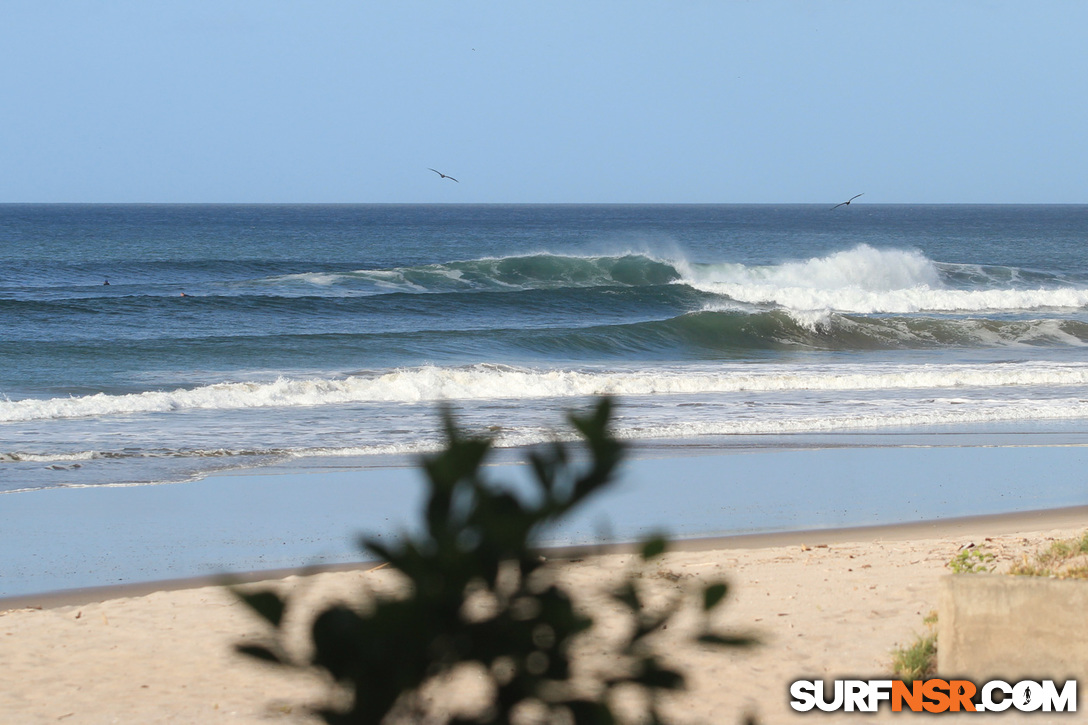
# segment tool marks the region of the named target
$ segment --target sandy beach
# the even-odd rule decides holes
[[[798,678],[890,675],[892,648],[909,643],[925,629],[923,618],[937,608],[938,581],[949,573],[946,563],[965,545],[986,546],[1004,567],[1056,539],[1083,534],[1088,516],[1079,508],[916,524],[689,541],[648,567],[643,580],[662,596],[695,580],[723,577],[733,585],[727,604],[719,610],[719,624],[728,629],[757,635],[764,644],[750,651],[722,653],[683,643],[683,624],[665,633],[669,654],[689,674],[691,688],[671,706],[679,722],[732,723],[753,712],[765,724],[816,718],[826,722],[908,721],[910,714],[800,716],[788,709],[788,684]],[[155,584],[8,600],[0,616],[0,654],[6,673],[0,692],[0,709],[7,723],[235,723],[308,722],[303,705],[321,697],[320,682],[263,666],[232,653],[232,644],[261,635],[261,625],[226,589],[204,582],[189,582],[183,587],[154,592]],[[301,593],[290,622],[299,630],[322,602],[354,598],[365,588],[394,589],[399,585],[394,572],[363,567],[308,576],[286,575],[270,585]],[[563,574],[592,610],[608,613],[601,585],[632,562],[630,553],[606,553],[566,562]],[[1054,722],[1072,722],[1078,715],[1053,715]],[[1036,712],[1033,722],[1048,722]]]
[[[1088,3],[559,2],[555,3],[27,2],[0,5],[0,65],[13,69],[3,82],[0,218],[0,725],[320,725],[317,713],[369,708],[389,725],[585,725],[755,725],[923,722],[945,705],[948,722],[1088,723],[1088,550],[1088,87],[1083,39]],[[939,669],[897,667],[896,654],[927,639]],[[843,711],[792,710],[808,683],[813,707]],[[302,667],[315,658],[341,679]],[[1048,549],[1064,568],[1031,558]]]

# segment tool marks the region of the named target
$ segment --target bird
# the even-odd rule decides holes
[[[434,172],[444,179],[449,179],[455,182],[460,183],[457,179],[451,176],[445,174],[435,169],[428,167],[428,169]]]
[[[856,195],[852,197],[848,200],[831,207],[831,210],[837,209],[838,207],[846,205],[848,206],[855,199],[863,195],[864,191],[863,193]]]

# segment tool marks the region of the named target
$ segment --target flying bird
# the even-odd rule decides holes
[[[428,167],[428,169],[434,172],[444,179],[449,179],[455,182],[460,183],[457,179],[451,176],[445,174],[435,169]]]
[[[848,200],[831,207],[831,210],[837,209],[838,207],[846,205],[848,206],[855,199],[863,195],[865,193],[861,193],[852,197]]]

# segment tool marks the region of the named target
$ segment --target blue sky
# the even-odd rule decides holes
[[[868,203],[1084,203],[1088,196],[1088,2],[638,2],[280,2],[269,0],[162,2],[5,2],[0,8],[0,202],[663,202],[667,203],[836,202],[863,191]],[[457,177],[460,184],[438,178],[428,166]]]

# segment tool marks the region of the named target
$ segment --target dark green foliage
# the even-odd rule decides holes
[[[704,609],[708,611],[717,606],[724,598],[727,593],[727,585],[723,583],[717,583],[707,586],[704,592]]]
[[[608,673],[583,674],[580,688],[573,687],[571,644],[594,625],[592,617],[576,608],[569,593],[556,581],[557,564],[547,561],[533,543],[538,535],[612,482],[623,448],[608,432],[611,402],[603,398],[589,416],[569,416],[588,454],[577,464],[567,446],[558,443],[529,455],[537,491],[529,498],[484,483],[479,476],[490,447],[489,441],[462,435],[448,411],[443,414],[448,443],[444,451],[424,459],[423,466],[429,484],[424,533],[388,544],[367,538],[360,543],[367,552],[401,572],[411,584],[402,598],[375,595],[366,610],[335,604],[319,614],[312,625],[313,656],[301,661],[284,655],[282,620],[289,603],[270,590],[240,595],[269,625],[273,635],[268,643],[239,645],[239,652],[278,665],[326,672],[334,683],[334,697],[318,712],[327,723],[365,725],[396,722],[516,723],[516,709],[530,703],[551,722],[603,725],[617,721],[611,702],[615,687],[635,687],[647,694],[649,722],[664,723],[657,704],[658,692],[682,689],[686,680],[654,652],[651,640],[684,603],[681,595],[652,612],[643,600],[634,571],[612,593],[627,610],[634,627],[609,658],[615,664]],[[468,663],[480,665],[493,683],[493,701],[480,714],[451,720],[435,715],[420,688]],[[752,640],[709,632],[704,617],[725,598],[725,584],[712,584],[702,591],[703,629],[698,641],[711,646],[738,647]],[[664,553],[668,541],[656,536],[640,546],[642,561]],[[469,602],[486,603],[482,610]]]
[[[285,604],[279,596],[272,592],[239,593],[240,597],[259,615],[274,627],[280,626],[285,609]]]

